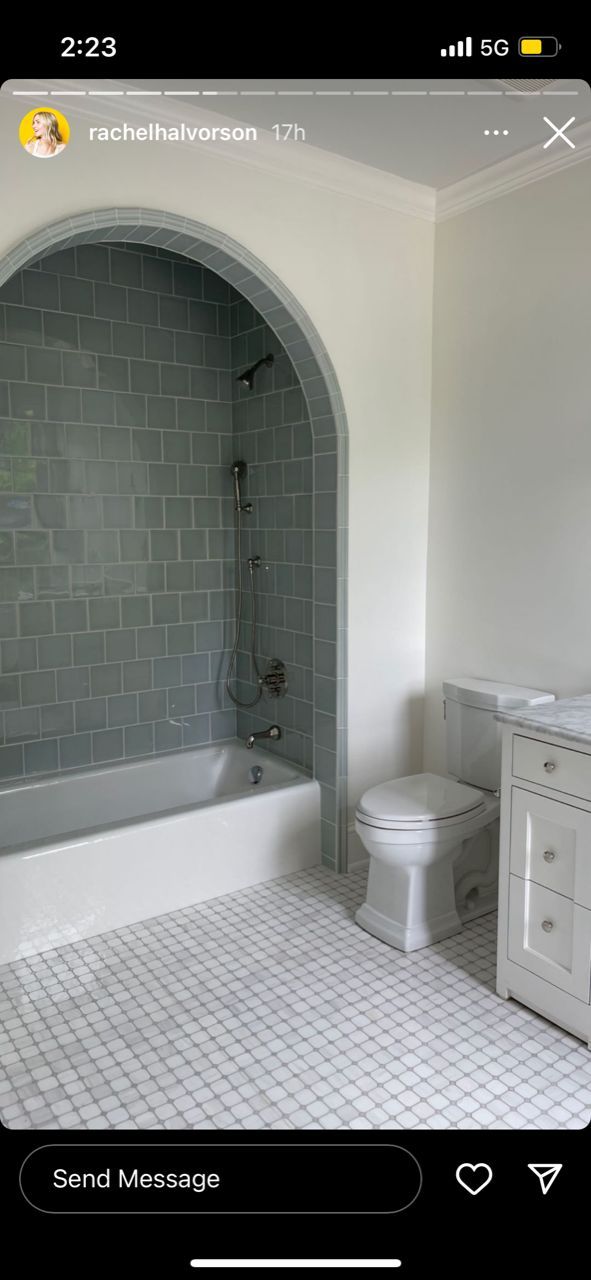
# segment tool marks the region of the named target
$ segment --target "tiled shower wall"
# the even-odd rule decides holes
[[[238,712],[238,732],[241,737],[269,726],[270,721],[282,726],[282,741],[272,744],[272,751],[312,770],[313,764],[313,452],[311,427],[305,400],[293,366],[273,332],[249,302],[238,299],[230,307],[232,381],[234,400],[234,440],[237,457],[247,462],[248,472],[242,483],[244,500],[253,503],[253,513],[243,515],[244,557],[260,555],[264,564],[254,572],[257,591],[257,661],[262,672],[268,657],[280,658],[287,666],[288,690],[286,697],[272,699],[263,698],[251,709]],[[240,698],[248,700],[257,692],[249,653],[251,606],[248,571],[244,572],[244,618],[238,668]],[[236,381],[237,374],[269,353],[274,355],[274,366],[258,369],[251,393]]]
[[[1,291],[0,490],[0,779],[85,765],[225,738],[235,733],[235,714],[222,694],[219,676],[226,659],[228,618],[233,616],[231,462],[233,454],[229,324],[234,291],[213,272],[165,251],[136,246],[85,245],[57,252],[12,278]]]

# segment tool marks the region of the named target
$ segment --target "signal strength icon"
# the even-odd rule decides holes
[[[528,1168],[538,1177],[543,1195],[547,1194],[554,1182],[563,1167],[563,1164],[532,1164],[528,1164]]]
[[[468,36],[465,40],[460,40],[455,44],[451,44],[445,48],[441,48],[440,54],[442,58],[447,57],[472,57],[472,37]]]

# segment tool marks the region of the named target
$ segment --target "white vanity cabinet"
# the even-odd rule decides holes
[[[497,992],[505,998],[513,998],[591,1044],[591,741],[572,741],[540,731],[522,723],[503,723],[499,887],[499,911]]]

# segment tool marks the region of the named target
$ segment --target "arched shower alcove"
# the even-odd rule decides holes
[[[110,209],[89,212],[48,225],[15,247],[0,263],[0,285],[52,253],[86,244],[133,243],[179,255],[216,273],[249,302],[275,336],[291,362],[304,396],[312,432],[313,517],[312,524],[313,605],[312,610],[313,773],[322,788],[322,854],[325,864],[339,870],[346,870],[347,819],[346,815],[347,733],[346,667],[347,565],[347,425],[342,398],[332,364],[313,323],[288,288],[244,246],[203,223],[159,210]]]

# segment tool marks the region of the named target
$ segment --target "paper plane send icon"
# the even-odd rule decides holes
[[[547,1194],[563,1166],[562,1164],[529,1164],[528,1168],[538,1177],[543,1195]]]

